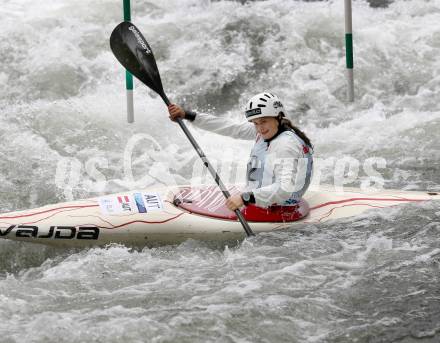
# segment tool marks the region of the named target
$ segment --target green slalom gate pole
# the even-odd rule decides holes
[[[353,46],[352,23],[352,0],[345,0],[345,31],[346,53],[346,58],[347,78],[348,90],[347,94],[349,103],[354,101],[354,78],[353,71],[354,67],[353,54]]]
[[[133,78],[132,74],[128,71],[126,69],[126,84],[127,106],[127,119],[128,123],[133,123],[134,121],[134,112],[133,89]],[[131,21],[131,11],[130,0],[123,0],[124,21]]]

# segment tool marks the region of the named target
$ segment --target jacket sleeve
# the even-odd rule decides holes
[[[202,129],[222,135],[227,136],[234,138],[246,140],[254,140],[256,136],[256,132],[255,128],[253,124],[247,121],[243,122],[237,122],[226,117],[218,117],[202,113],[197,113],[191,123],[195,126]]]
[[[291,198],[297,192],[303,189],[305,183],[307,170],[307,158],[304,157],[302,150],[302,145],[297,141],[288,137],[284,137],[271,143],[271,152],[267,155],[264,167],[263,184],[267,185],[259,188],[252,189],[257,206],[263,207],[267,207],[274,204],[282,205],[287,200]]]

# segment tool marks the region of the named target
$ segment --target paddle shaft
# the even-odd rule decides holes
[[[208,159],[190,132],[181,118],[177,118],[177,122],[187,137],[201,159],[204,165],[209,171],[225,197],[227,199],[231,197],[231,195],[221,180],[220,177],[216,171],[212,166]],[[254,234],[248,223],[238,208],[234,212],[242,225],[248,237],[249,236],[254,236]],[[160,95],[168,107],[171,103],[165,94],[160,94]]]
[[[177,122],[182,129],[203,162],[205,166],[209,171],[217,184],[220,188],[222,192],[226,199],[230,198],[231,196],[229,192],[221,180],[220,177],[211,164],[200,147],[191,134],[181,118],[177,118]],[[239,209],[237,209],[234,211],[242,225],[248,237],[249,236],[253,236],[254,234],[249,225],[243,216]]]

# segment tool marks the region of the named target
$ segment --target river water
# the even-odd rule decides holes
[[[188,240],[178,245],[138,248],[119,246],[78,250],[64,250],[8,241],[0,241],[0,342],[439,342],[440,336],[440,208],[438,203],[421,203],[370,212],[353,219],[264,234],[243,241],[224,244]],[[313,182],[361,186],[370,176],[365,162],[373,158],[380,177],[374,184],[384,188],[440,191],[440,4],[440,0],[353,1],[356,102],[346,103],[343,1],[251,1],[166,0],[132,2],[133,20],[153,48],[168,96],[174,101],[199,111],[240,120],[247,98],[266,89],[280,95],[291,119],[313,140],[317,165],[325,166]],[[183,184],[204,179],[196,173],[197,157],[177,126],[168,120],[166,110],[159,97],[135,81],[135,124],[125,123],[124,73],[109,49],[108,38],[123,14],[120,1],[56,1],[7,0],[0,8],[0,211],[4,212],[154,185]],[[237,163],[237,174],[222,173],[227,182],[239,182],[251,144],[190,128],[206,153],[219,166],[226,162]],[[335,171],[340,160],[347,164],[342,179]]]

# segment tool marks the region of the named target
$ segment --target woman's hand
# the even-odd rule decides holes
[[[169,114],[169,118],[173,121],[177,121],[177,118],[181,118],[184,119],[185,117],[185,113],[183,109],[177,105],[175,104],[170,104],[168,107]]]
[[[226,200],[226,205],[231,211],[235,211],[235,210],[240,208],[240,207],[244,206],[243,199],[242,201],[241,195],[235,195],[233,196],[232,196]]]

